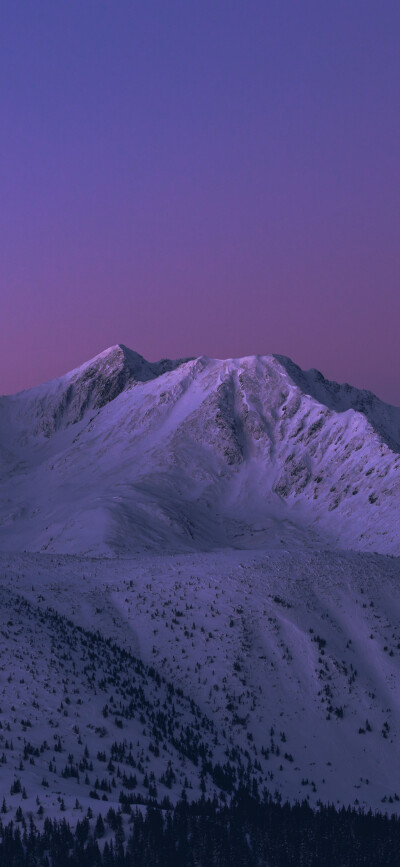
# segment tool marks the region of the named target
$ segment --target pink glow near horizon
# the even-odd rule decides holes
[[[400,61],[399,56],[400,8],[397,2],[256,2],[119,2],[53,4],[52,0],[32,4],[3,0],[0,11],[1,121],[0,392],[9,393],[57,376],[113,344],[122,342],[151,359],[204,354],[221,357],[276,352],[288,355],[303,367],[318,367],[326,376],[372,389],[384,399],[400,405],[399,360],[400,286]]]

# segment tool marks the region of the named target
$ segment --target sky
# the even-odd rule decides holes
[[[56,377],[116,343],[123,343],[150,359],[204,355],[222,357],[276,353],[288,355],[304,368],[317,367],[327,376],[373,390],[384,399],[400,406],[399,349],[400,291],[400,4],[393,0],[130,0],[2,0],[0,7],[0,393],[9,393]]]

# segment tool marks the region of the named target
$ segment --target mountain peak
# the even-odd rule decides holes
[[[340,384],[335,381],[327,379],[320,371],[314,368],[307,370],[303,370],[288,357],[280,355],[273,355],[289,376],[296,387],[322,405],[337,413],[342,413],[351,410],[363,414],[371,426],[393,451],[400,452],[400,407],[392,406],[384,402],[369,390],[357,388],[346,383]]]
[[[187,358],[174,360],[168,359],[162,359],[156,362],[150,362],[137,352],[121,343],[109,347],[69,373],[64,376],[75,379],[94,375],[106,375],[113,376],[113,371],[123,372],[120,381],[124,380],[123,387],[129,382],[146,382],[178,367],[191,359]]]
[[[284,356],[254,356],[224,360],[200,358],[185,364],[185,360],[150,362],[124,345],[114,345],[59,379],[12,398],[5,398],[0,406],[0,455],[5,473],[14,474],[11,488],[4,480],[4,509],[0,511],[0,539],[11,545],[12,536],[7,521],[15,498],[14,532],[34,533],[33,545],[48,545],[48,532],[61,550],[69,545],[70,517],[80,510],[80,528],[72,538],[75,551],[104,543],[108,550],[140,550],[148,546],[246,546],[258,539],[271,546],[271,540],[300,539],[323,535],[325,543],[367,547],[398,552],[400,542],[395,515],[400,496],[399,460],[399,412],[368,393],[330,382],[316,371],[303,371]],[[47,500],[50,489],[57,502],[57,519],[51,517],[55,502]],[[35,480],[26,485],[31,465]],[[32,520],[25,521],[29,501]]]
[[[141,355],[122,344],[115,344],[62,376],[14,396],[20,408],[20,415],[25,416],[31,425],[33,416],[38,421],[33,427],[33,433],[41,433],[48,437],[60,429],[81,421],[88,411],[97,411],[115,399],[126,389],[136,384],[148,382],[178,367],[190,359],[180,359],[176,360],[164,359],[156,363],[149,362]]]

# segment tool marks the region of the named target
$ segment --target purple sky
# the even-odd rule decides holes
[[[166,0],[2,0],[0,7],[0,218],[0,392],[7,393],[57,376],[114,343],[122,342],[151,359],[203,354],[219,357],[274,352],[287,354],[303,367],[315,366],[332,378],[370,388],[384,398],[400,405],[399,356],[400,298],[400,5],[398,0]]]

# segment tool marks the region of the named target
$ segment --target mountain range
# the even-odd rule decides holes
[[[304,372],[283,356],[257,356],[223,361],[204,357],[151,363],[119,344],[57,380],[0,400],[0,549],[105,554],[267,547],[350,549],[400,554],[400,539],[397,515],[400,502],[400,409],[383,403],[371,393],[326,380],[317,370]]]

